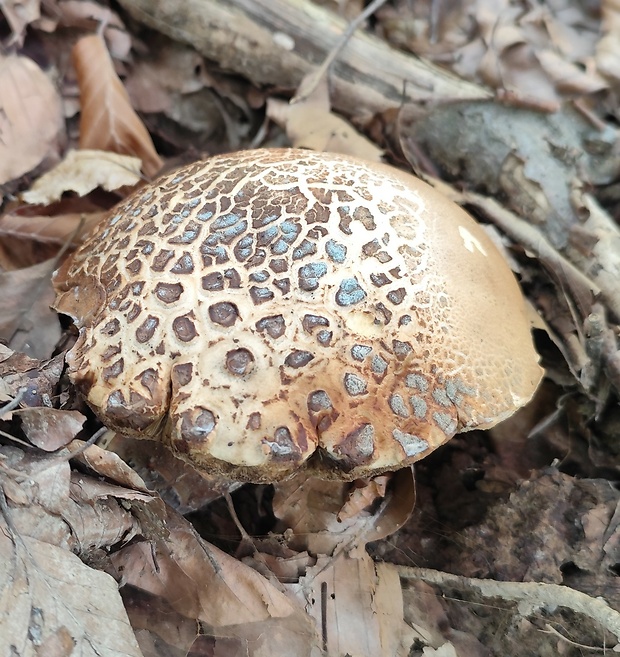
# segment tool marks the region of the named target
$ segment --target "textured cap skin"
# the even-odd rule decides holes
[[[304,467],[319,477],[349,479],[395,469],[421,459],[460,431],[493,426],[529,401],[543,374],[533,347],[522,294],[510,270],[483,230],[460,208],[417,179],[384,165],[369,164],[344,156],[289,149],[239,152],[194,163],[157,180],[118,205],[56,274],[57,310],[72,316],[80,330],[79,339],[67,356],[70,377],[105,425],[122,432],[161,440],[198,469],[249,481],[276,481]]]

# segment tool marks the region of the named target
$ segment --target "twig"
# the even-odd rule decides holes
[[[315,90],[322,78],[327,75],[330,68],[342,50],[355,32],[367,18],[368,18],[384,4],[387,0],[373,0],[362,12],[351,21],[335,45],[328,54],[319,68],[311,75],[311,81],[307,84],[302,84],[295,97],[291,100],[291,104],[301,102],[308,98]]]

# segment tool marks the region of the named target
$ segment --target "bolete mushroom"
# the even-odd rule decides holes
[[[57,309],[73,317],[80,335],[67,357],[71,379],[102,421],[114,430],[147,438],[158,438],[200,470],[249,481],[273,482],[303,468],[322,478],[351,479],[397,469],[424,457],[461,431],[491,427],[528,402],[542,377],[522,296],[513,274],[487,235],[463,210],[419,180],[385,165],[371,164],[345,156],[289,149],[239,152],[188,165],[141,189],[115,208],[56,274]]]

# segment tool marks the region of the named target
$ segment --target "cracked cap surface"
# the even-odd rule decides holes
[[[239,152],[195,163],[160,178],[116,207],[56,274],[57,309],[73,317],[80,330],[79,339],[67,356],[70,377],[105,425],[125,433],[164,440],[176,453],[200,469],[247,481],[274,481],[305,467],[322,477],[350,479],[396,469],[424,457],[459,431],[491,427],[529,401],[543,374],[532,344],[524,302],[512,272],[486,234],[463,210],[417,179],[384,165],[370,164],[344,156],[289,149]]]

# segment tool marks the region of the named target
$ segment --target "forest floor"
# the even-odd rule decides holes
[[[458,2],[261,0],[117,0],[9,0],[0,4],[0,402],[0,652],[13,657],[117,656],[148,657],[318,656],[391,657],[572,656],[620,651],[620,406],[620,227],[620,138],[620,7],[617,2],[468,0]],[[546,375],[530,403],[494,429],[460,434],[415,466],[374,479],[349,483],[316,481],[302,474],[277,484],[240,484],[200,475],[156,442],[132,439],[106,429],[75,390],[66,373],[65,356],[77,339],[71,320],[53,311],[52,273],[115,204],[161,172],[220,152],[287,145],[349,154],[411,170],[471,212],[499,247],[517,277],[532,312],[533,337]],[[358,20],[366,4],[374,11]]]

